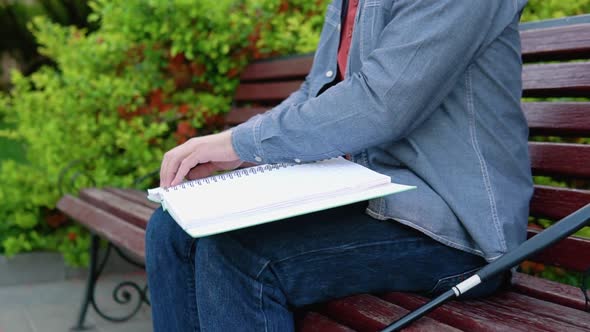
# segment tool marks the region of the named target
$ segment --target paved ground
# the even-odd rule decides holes
[[[0,332],[67,332],[75,323],[84,290],[85,279],[74,279],[65,281],[24,285],[0,287]],[[138,331],[145,332],[152,332],[150,309],[147,305],[143,305],[135,317],[125,323],[111,323],[101,318],[91,308],[87,317],[87,325],[93,326],[90,331],[105,332],[127,331],[132,332]],[[137,283],[142,287],[145,283],[145,276],[142,272],[122,275],[107,275],[101,278],[97,287],[96,301],[103,307],[105,312],[115,314],[124,312],[124,308],[112,299],[112,290],[122,281],[131,280]],[[137,295],[132,298],[137,299]]]

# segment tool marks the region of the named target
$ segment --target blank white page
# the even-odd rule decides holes
[[[165,207],[183,228],[193,228],[200,224],[209,224],[228,220],[234,217],[239,219],[246,215],[269,214],[274,209],[293,210],[288,207],[315,200],[319,200],[341,194],[348,194],[391,183],[390,178],[342,158],[335,158],[318,162],[302,164],[263,165],[244,169],[196,181],[191,181],[165,190],[157,189]]]

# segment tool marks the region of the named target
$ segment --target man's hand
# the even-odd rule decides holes
[[[234,169],[240,166],[242,162],[234,151],[231,141],[231,130],[217,134],[193,138],[165,153],[160,170],[160,187],[166,187],[173,186],[181,183],[185,177],[192,179],[200,178],[208,176],[217,171]]]

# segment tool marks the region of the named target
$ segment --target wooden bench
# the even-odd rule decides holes
[[[577,331],[590,330],[590,318],[583,294],[580,289],[516,272],[511,290],[486,299],[470,301],[454,301],[446,304],[411,326],[408,330],[447,331]],[[590,97],[590,15],[538,23],[522,24],[521,30],[524,66],[523,77],[523,96],[537,98]],[[98,236],[106,239],[114,246],[135,257],[140,266],[144,258],[144,234],[148,219],[157,205],[146,200],[144,191],[116,188],[89,188],[80,191],[79,196],[65,195],[58,203],[59,209],[91,230],[93,234],[90,272],[87,291],[76,327],[82,327],[88,305],[93,305],[97,310],[92,291],[104,264],[97,258]],[[375,294],[363,294],[313,306],[297,313],[297,323],[299,331],[369,331],[378,330],[426,300],[418,295],[402,293]],[[226,118],[227,125],[236,125],[280,102],[298,87],[310,69],[312,55],[254,62],[243,73],[235,98],[235,106]],[[554,100],[550,101],[523,102],[523,109],[529,124],[531,136],[558,136],[573,142],[575,137],[590,137],[590,102]],[[590,145],[571,143],[555,143],[530,141],[531,165],[534,175],[548,175],[568,180],[574,179],[588,188],[590,176]],[[531,216],[559,220],[590,202],[590,190],[562,188],[537,185],[530,207]],[[590,240],[570,236],[536,257],[534,261],[580,272],[590,269]],[[138,303],[149,302],[145,288],[135,287],[140,293]],[[530,229],[529,236],[534,236],[539,230]],[[123,299],[129,302],[131,294],[127,294]],[[552,63],[532,63],[549,60]]]

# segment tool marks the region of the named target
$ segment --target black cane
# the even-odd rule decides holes
[[[587,205],[566,217],[520,245],[515,249],[485,266],[474,275],[462,282],[458,284],[451,289],[415,310],[409,313],[385,328],[380,332],[385,332],[398,331],[424,315],[435,309],[451,298],[460,296],[479,284],[488,280],[504,272],[540,251],[574,233],[589,223],[590,219],[590,204]]]

